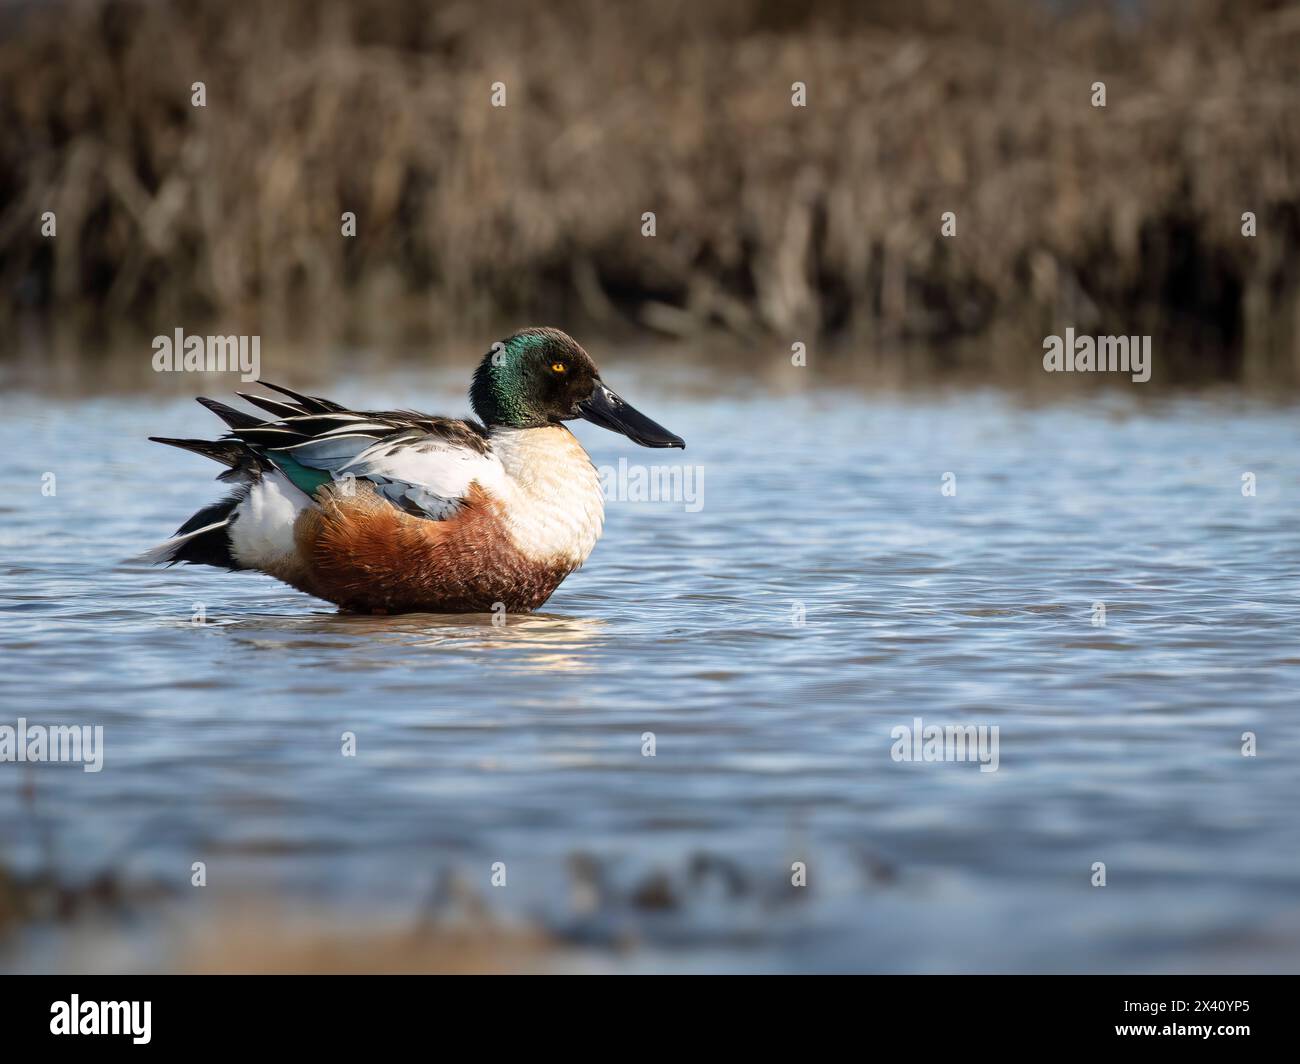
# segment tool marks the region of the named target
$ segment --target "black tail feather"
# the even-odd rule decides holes
[[[201,509],[190,518],[173,534],[173,538],[185,535],[209,525],[215,524],[226,519],[243,498],[243,494],[236,494]]]
[[[157,442],[196,453],[232,468],[236,467],[247,453],[247,448],[238,440],[222,440],[216,441],[152,437],[148,438],[153,442]]]
[[[308,412],[298,406],[255,394],[239,392],[240,397],[271,414],[278,419],[298,416]]]
[[[210,505],[197,512],[178,529],[173,538],[185,536],[209,526],[216,526],[179,544],[164,560],[167,564],[184,563],[215,566],[232,570],[245,569],[232,555],[229,537],[230,518],[233,511],[243,500],[245,494],[238,492],[221,501]]]
[[[232,429],[248,428],[264,424],[265,420],[228,406],[218,401],[204,397],[196,397],[196,401],[218,416]]]
[[[302,406],[304,411],[308,413],[329,413],[344,412],[346,408],[335,402],[318,397],[314,397],[301,394],[284,387],[273,384],[263,380],[258,380],[260,385],[271,389],[289,397]]]
[[[148,437],[151,441],[165,444],[196,453],[229,467],[217,476],[218,481],[245,483],[254,481],[274,468],[273,464],[239,439],[225,439],[214,441],[153,437]]]

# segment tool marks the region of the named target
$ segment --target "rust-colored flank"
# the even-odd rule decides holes
[[[376,494],[365,481],[357,481],[350,496],[329,485],[317,492],[319,507],[303,510],[294,531],[301,568],[278,576],[302,590],[352,611],[369,613],[430,612],[489,612],[496,606],[510,612],[530,611],[542,605],[575,566],[570,563],[546,563],[527,559],[509,539],[499,503],[475,482],[455,515],[436,522],[404,513]]]

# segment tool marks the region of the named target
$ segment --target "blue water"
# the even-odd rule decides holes
[[[265,899],[361,930],[427,918],[439,880],[458,876],[495,922],[541,929],[555,945],[551,967],[610,970],[1117,971],[1300,968],[1300,719],[1300,419],[1296,407],[1225,398],[1148,399],[1139,388],[1030,404],[991,392],[878,394],[848,387],[782,391],[623,368],[606,376],[629,399],[688,440],[686,452],[647,452],[590,425],[575,430],[599,463],[689,463],[702,486],[701,505],[613,501],[597,552],[533,617],[350,617],[262,576],[123,564],[218,494],[211,463],[143,440],[217,430],[209,415],[174,393],[93,398],[10,393],[0,403],[0,720],[103,725],[105,767],[0,764],[0,861],[18,881],[44,876],[74,885],[111,872],[124,898],[83,918],[30,917],[0,928],[0,965],[11,969],[180,967],[193,963],[173,929],[240,920],[238,899]],[[456,372],[359,374],[314,386],[345,402],[465,411]],[[892,729],[922,722],[998,727],[999,765],[894,761]],[[191,390],[229,399],[232,382],[206,380]],[[341,733],[356,734],[357,757],[341,756]],[[792,863],[804,862],[808,886],[791,887]],[[205,862],[208,886],[190,885],[194,861]],[[55,473],[57,495],[42,495],[43,473]]]

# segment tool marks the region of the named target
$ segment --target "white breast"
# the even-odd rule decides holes
[[[492,450],[500,459],[507,475],[501,491],[510,537],[521,553],[538,562],[581,565],[592,551],[603,526],[604,508],[598,475],[588,455],[569,430],[560,425],[534,429],[494,429],[491,434]]]

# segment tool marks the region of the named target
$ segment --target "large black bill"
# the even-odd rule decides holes
[[[673,447],[684,448],[684,441],[638,411],[601,383],[597,383],[592,395],[577,406],[580,416],[593,423],[610,430],[624,435],[642,446],[662,448]]]

